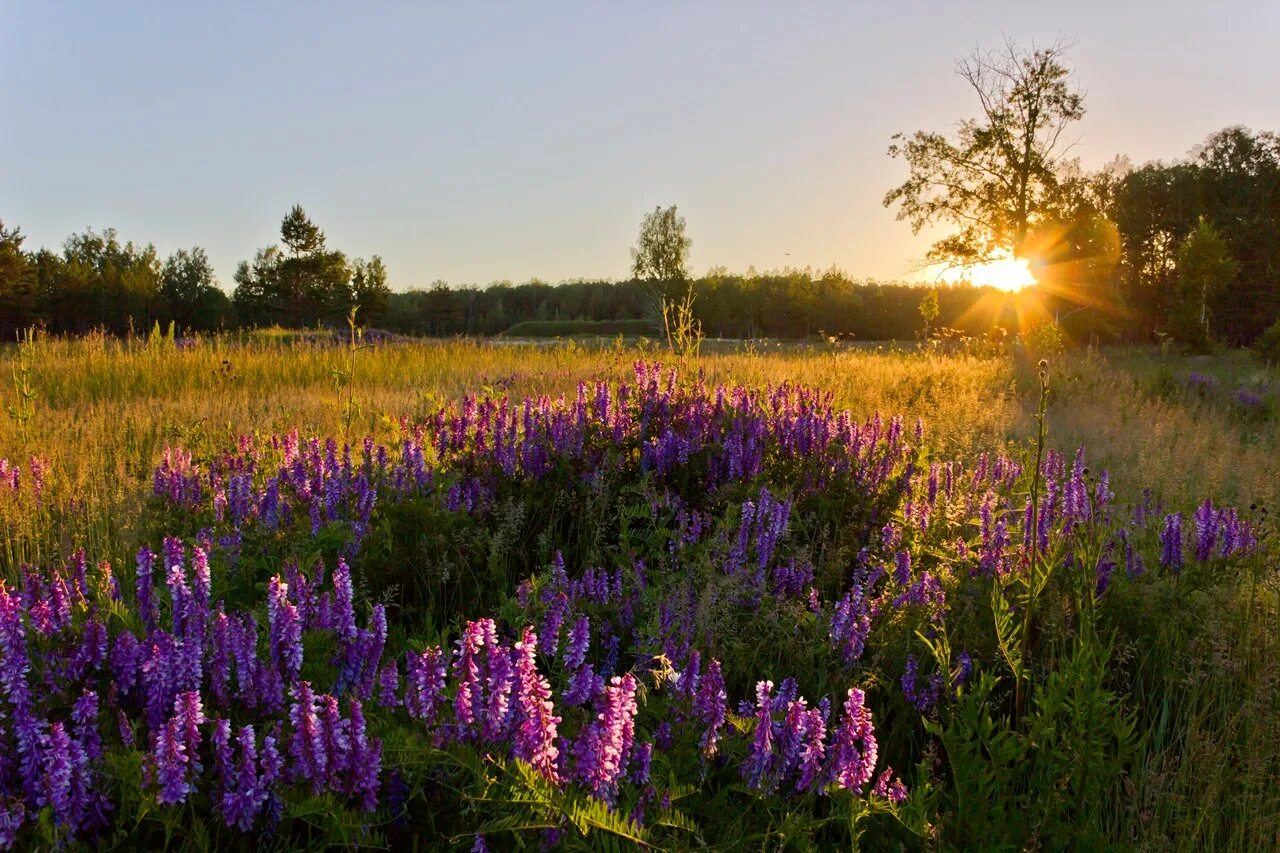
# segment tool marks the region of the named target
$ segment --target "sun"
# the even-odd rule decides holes
[[[967,281],[976,286],[990,286],[1003,291],[1016,292],[1037,283],[1026,260],[1008,256],[1004,256],[984,263],[947,270],[939,276],[941,280],[950,282]]]

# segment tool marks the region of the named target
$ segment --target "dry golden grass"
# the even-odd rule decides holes
[[[1054,377],[1055,398],[1051,410],[1051,433],[1060,446],[1086,445],[1093,465],[1110,470],[1114,481],[1128,489],[1149,487],[1172,506],[1185,506],[1208,497],[1219,503],[1275,505],[1280,496],[1280,421],[1274,412],[1250,412],[1235,402],[1231,394],[1240,386],[1269,388],[1273,408],[1278,377],[1239,353],[1208,360],[1153,356],[1150,351],[1117,351],[1103,355],[1082,356],[1066,360]],[[1204,396],[1187,389],[1186,377],[1193,371],[1215,376],[1218,386]]]
[[[349,354],[345,349],[264,336],[246,340],[210,339],[181,350],[168,341],[42,340],[32,345],[30,380],[36,396],[30,421],[0,416],[0,456],[21,462],[34,454],[50,462],[48,500],[61,545],[117,542],[128,527],[163,448],[175,444],[202,454],[225,448],[234,435],[299,429],[304,434],[342,435],[345,409],[333,372],[347,369]],[[1229,391],[1242,382],[1277,383],[1242,356],[1206,363],[1142,352],[1118,351],[1065,357],[1051,368],[1050,440],[1065,452],[1085,444],[1092,466],[1109,468],[1118,492],[1133,496],[1149,485],[1170,505],[1185,506],[1208,495],[1220,502],[1275,502],[1280,488],[1280,424],[1274,416],[1242,418]],[[1032,372],[1011,358],[944,357],[901,351],[776,347],[759,351],[751,347],[706,355],[684,367],[704,372],[707,380],[758,387],[790,381],[830,390],[836,405],[862,417],[876,411],[924,420],[932,453],[972,459],[978,452],[1023,447],[1030,432]],[[421,341],[360,349],[349,390],[357,406],[350,435],[394,439],[401,416],[421,414],[470,392],[531,394],[571,392],[585,378],[626,378],[635,359],[664,357],[662,353],[631,347],[501,345],[462,341]],[[1219,374],[1218,399],[1205,400],[1185,390],[1185,377],[1192,369]],[[37,520],[27,508],[0,508],[13,531],[31,531]],[[16,346],[0,352],[0,376],[7,380],[21,366]],[[13,381],[0,383],[0,404],[17,403]]]

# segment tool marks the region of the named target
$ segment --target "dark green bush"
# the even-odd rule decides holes
[[[1280,318],[1274,323],[1254,342],[1253,351],[1260,359],[1270,364],[1280,363]]]

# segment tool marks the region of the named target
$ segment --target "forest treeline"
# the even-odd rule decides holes
[[[805,338],[819,335],[871,340],[910,339],[921,330],[919,306],[925,287],[913,284],[854,279],[835,268],[822,273],[806,270],[735,274],[719,269],[686,283],[643,280],[522,284],[498,283],[485,288],[451,288],[441,283],[429,289],[393,294],[382,325],[390,331],[416,335],[497,334],[518,324],[533,326],[529,321],[598,321],[647,320],[651,332],[662,330],[661,301],[675,299],[690,285],[695,293],[695,312],[706,336],[730,338]],[[991,289],[960,284],[939,286],[940,324],[982,335],[998,320],[989,313],[992,306],[1007,310],[1004,327],[1015,322],[1010,300]],[[575,325],[561,323],[571,333]]]
[[[921,286],[858,280],[837,269],[733,274],[721,267],[691,281],[681,271],[689,240],[682,234],[676,265],[637,263],[635,280],[450,286],[443,283],[394,293],[382,259],[348,259],[297,206],[282,221],[279,243],[261,249],[239,265],[230,295],[219,283],[204,249],[193,247],[162,257],[152,244],[122,240],[113,229],[73,234],[59,249],[29,248],[19,228],[0,224],[0,336],[9,341],[20,330],[37,325],[57,334],[102,330],[119,335],[171,322],[181,331],[206,331],[277,324],[292,327],[341,324],[354,306],[363,325],[417,335],[495,334],[528,320],[659,320],[663,299],[693,286],[696,314],[708,336],[802,338],[820,333],[867,339],[909,338],[920,331]],[[1064,227],[1033,266],[1040,284],[1029,293],[1009,297],[978,286],[939,286],[939,315],[934,323],[980,334],[997,325],[1013,330],[1034,297],[1040,319],[1059,322],[1070,338],[1109,341],[1146,341],[1177,330],[1179,322],[1213,327],[1215,336],[1235,345],[1248,344],[1280,317],[1280,136],[1233,126],[1212,135],[1183,160],[1132,166],[1119,159],[1097,173],[1071,175],[1068,184],[1089,214]]]

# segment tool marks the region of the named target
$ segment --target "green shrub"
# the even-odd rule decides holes
[[[1027,347],[1037,355],[1057,355],[1063,352],[1065,348],[1065,338],[1061,330],[1057,325],[1050,323],[1045,323],[1034,328],[1024,335],[1024,341]]]
[[[1254,342],[1253,351],[1259,358],[1268,363],[1280,363],[1280,319],[1278,319]]]

